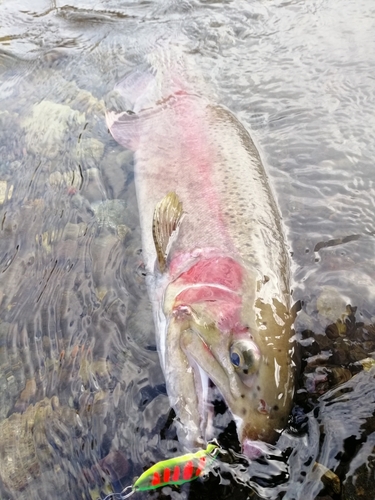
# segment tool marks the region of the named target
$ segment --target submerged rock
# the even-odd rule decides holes
[[[319,450],[314,456],[319,458],[321,474],[316,479],[317,469],[307,477],[306,484],[312,484],[317,480],[322,481],[315,489],[315,497],[320,487],[319,498],[326,500],[339,498],[343,500],[366,499],[375,499],[374,489],[375,475],[375,436],[374,399],[375,362],[373,358],[375,350],[375,328],[373,324],[365,324],[360,320],[364,317],[357,313],[357,308],[343,302],[337,293],[326,286],[317,301],[317,309],[320,323],[324,324],[329,318],[332,322],[321,331],[307,329],[301,332],[300,345],[300,353],[302,360],[302,369],[295,401],[297,410],[303,409],[302,415],[308,415],[308,419],[299,418],[295,429],[303,435],[306,431],[306,421],[309,422],[309,432],[313,434],[313,426],[317,425],[313,443],[319,443]]]
[[[126,202],[123,200],[116,199],[114,200],[106,200],[94,206],[93,207],[99,226],[111,228],[117,231],[120,229],[120,233],[123,234],[127,219],[126,208]]]
[[[55,171],[50,174],[49,179],[50,186],[56,189],[67,188],[75,189],[80,189],[83,181],[81,171],[80,173],[79,168],[75,168],[65,172]]]
[[[80,140],[77,146],[76,154],[78,159],[82,159],[87,162],[92,159],[93,164],[98,163],[101,159],[104,153],[104,144],[100,141],[92,137],[84,138]]]
[[[66,104],[69,104],[71,108],[88,113],[92,113],[96,115],[103,116],[105,112],[105,105],[103,100],[95,98],[92,93],[86,90],[79,88],[75,82],[69,82],[72,89],[72,96],[66,96]]]
[[[36,104],[32,107],[31,114],[27,116],[22,120],[21,124],[25,131],[26,135],[26,143],[29,150],[36,155],[42,155],[50,159],[56,158],[59,154],[66,151],[69,135],[79,136],[78,130],[83,128],[86,119],[84,114],[78,111],[71,109],[69,106],[45,100]]]
[[[55,395],[50,399],[46,398],[34,405],[30,405],[24,413],[14,413],[0,424],[0,433],[2,437],[0,441],[0,477],[6,487],[11,491],[21,491],[44,471],[53,468],[53,458],[56,452],[56,448],[64,447],[66,453],[69,447],[67,442],[63,444],[64,437],[80,431],[80,422],[75,410],[68,407],[60,407],[58,399]]]
[[[13,185],[10,185],[8,188],[8,184],[7,181],[0,181],[0,205],[1,205],[6,201],[11,199],[13,192]]]
[[[317,298],[317,302],[316,306],[319,314],[324,318],[331,322],[335,322],[339,318],[346,313],[346,301],[339,292],[335,288],[330,286],[327,286],[322,289],[320,296]]]
[[[366,443],[358,454],[353,460],[348,474],[343,486],[342,500],[375,500],[375,445],[370,450]],[[374,438],[372,438],[372,444],[374,444]]]

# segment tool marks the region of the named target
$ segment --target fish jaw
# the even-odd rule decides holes
[[[205,414],[204,407],[205,402],[203,396],[207,392],[208,381],[204,387],[199,376],[198,367],[193,365],[187,354],[182,347],[181,342],[181,328],[185,327],[182,321],[172,317],[168,324],[165,345],[165,359],[164,370],[167,387],[167,391],[172,408],[174,408],[179,423],[178,428],[178,434],[179,440],[189,448],[202,446],[205,441],[202,429]]]
[[[166,377],[168,393],[180,423],[179,439],[189,448],[200,445],[207,440],[207,426],[211,402],[207,401],[208,381],[212,381],[221,393],[235,421],[239,438],[244,450],[249,449],[248,443],[259,440],[273,442],[285,426],[292,402],[294,374],[293,361],[293,346],[290,342],[292,321],[286,306],[276,299],[270,304],[264,304],[257,294],[259,287],[255,272],[244,268],[230,257],[212,257],[200,259],[170,281],[163,296],[163,312],[168,319],[167,333],[164,342],[164,359],[162,363]],[[254,359],[254,366],[247,366],[245,371],[233,363],[233,346],[247,345]],[[210,267],[215,269],[215,277],[210,277]]]

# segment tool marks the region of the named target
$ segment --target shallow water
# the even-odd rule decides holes
[[[131,153],[118,146],[109,135],[104,120],[105,101],[116,83],[158,46],[178,45],[201,70],[217,101],[226,105],[245,124],[258,145],[279,204],[292,257],[294,298],[304,302],[295,327],[301,341],[302,375],[292,424],[265,463],[241,464],[241,458],[227,459],[209,481],[152,495],[161,498],[233,498],[257,498],[254,489],[265,498],[314,499],[320,494],[335,499],[361,498],[351,485],[356,474],[368,499],[374,491],[362,471],[369,464],[369,478],[374,476],[374,372],[366,370],[350,378],[359,368],[355,363],[375,352],[374,174],[375,78],[374,28],[375,7],[370,0],[317,1],[115,1],[29,2],[1,0],[0,5],[0,453],[1,499],[102,498],[113,489],[119,491],[152,462],[180,453],[155,347],[151,312],[145,288]],[[315,461],[335,472],[345,487],[337,494],[329,484],[323,491],[320,469],[314,468]],[[345,366],[344,380],[323,370]],[[230,427],[223,439],[231,448],[234,432]],[[222,431],[228,421],[216,419]]]

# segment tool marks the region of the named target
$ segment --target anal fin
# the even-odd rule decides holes
[[[153,237],[156,250],[159,267],[161,272],[165,272],[168,253],[174,236],[175,236],[183,215],[183,208],[182,203],[175,192],[170,192],[156,205],[153,218]]]

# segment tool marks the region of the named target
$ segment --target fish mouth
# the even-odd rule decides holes
[[[211,361],[211,369],[214,362],[216,366],[216,370],[222,370],[219,363],[215,358],[211,350],[199,333],[190,331],[182,332],[181,339],[182,349],[193,372],[198,413],[200,417],[200,422],[199,426],[201,438],[205,444],[206,443],[217,437],[219,433],[224,432],[228,427],[231,422],[235,422],[237,429],[240,424],[239,419],[233,414],[223,391],[220,387],[212,373],[209,369],[204,367],[204,363],[199,363],[193,352],[194,350],[190,344],[191,340],[195,346],[199,343],[209,358],[213,358]]]
[[[198,412],[200,416],[200,429],[201,437],[204,443],[209,443],[212,439],[217,438],[219,433],[224,431],[234,419],[233,415],[230,411],[222,393],[212,380],[207,372],[187,353],[187,357],[194,373],[194,379],[198,405]]]

